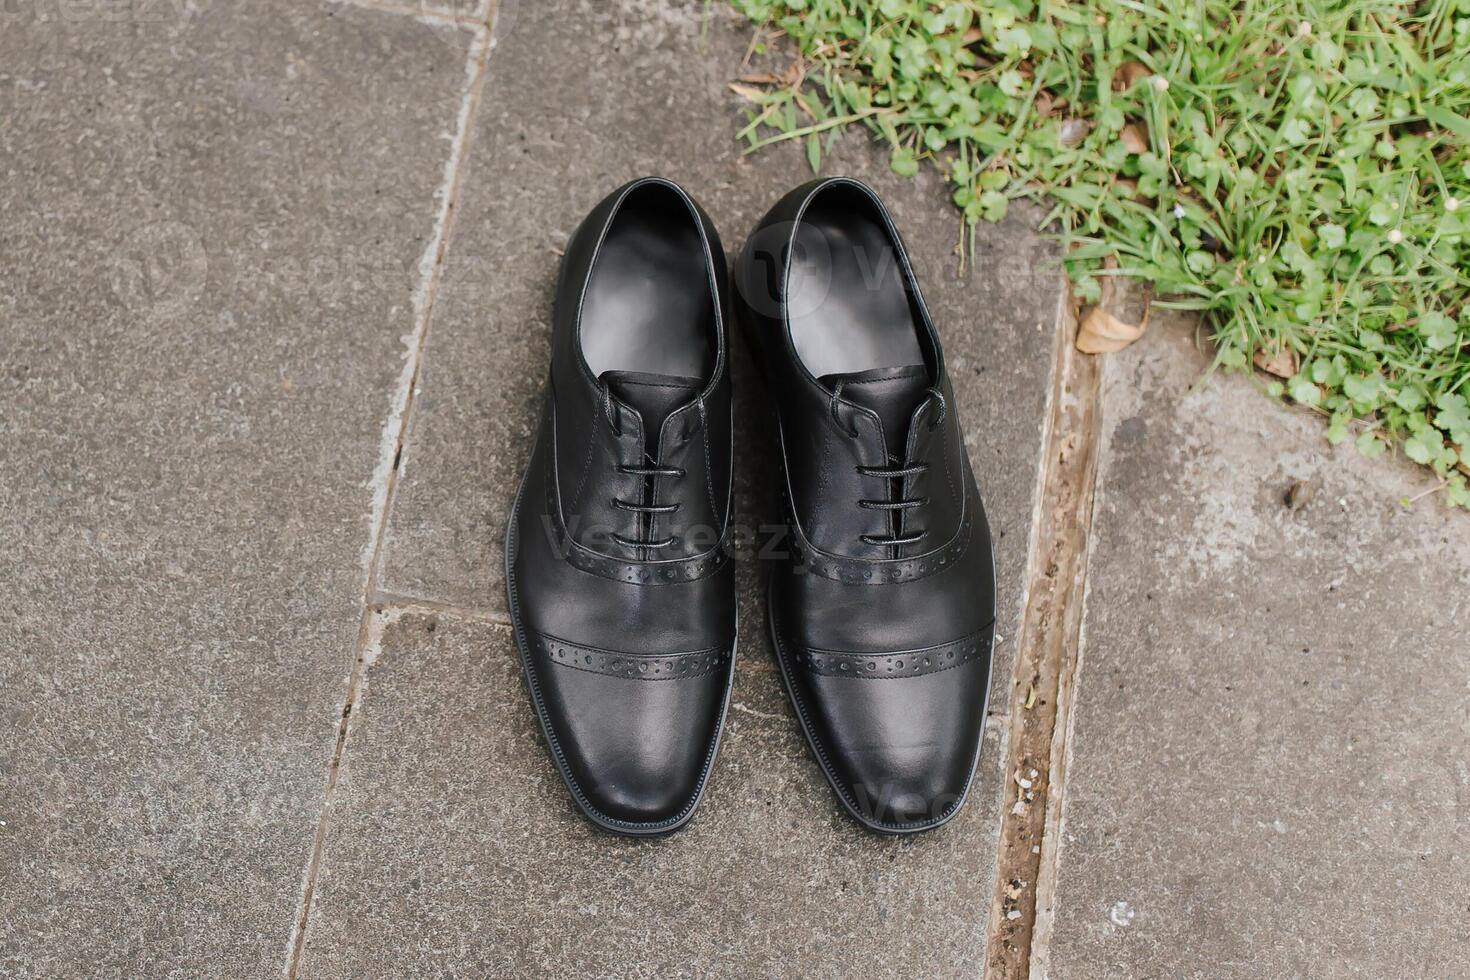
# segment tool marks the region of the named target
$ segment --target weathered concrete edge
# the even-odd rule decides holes
[[[1031,529],[1023,610],[1013,663],[1009,732],[997,865],[987,938],[985,976],[991,980],[1019,980],[1030,975],[1038,911],[1048,908],[1039,900],[1064,789],[1066,739],[1085,593],[1098,462],[1100,366],[1096,359],[1074,349],[1075,317],[1070,290],[1063,289],[1058,303],[1052,373],[1043,433],[1041,471]]]
[[[1037,908],[1031,944],[1029,977],[1035,980],[1051,980],[1051,943],[1056,923],[1058,888],[1065,855],[1066,799],[1062,790],[1066,774],[1071,768],[1075,745],[1076,699],[1087,656],[1087,611],[1090,607],[1093,578],[1088,573],[1084,580],[1074,652],[1069,668],[1061,678],[1058,707],[1062,734],[1054,746],[1053,761],[1058,788],[1054,802],[1049,801],[1037,891]],[[1366,470],[1377,477],[1377,491],[1387,498],[1398,498],[1403,505],[1424,506],[1438,488],[1430,471],[1401,457],[1379,460]],[[1330,449],[1324,438],[1325,418],[1320,414],[1286,400],[1262,398],[1261,405],[1262,418],[1273,411],[1311,420],[1319,427],[1308,433],[1283,428],[1282,433],[1294,446],[1324,453]],[[1094,515],[1109,501],[1108,480],[1114,457],[1099,444],[1092,508]],[[1102,400],[1102,386],[1115,381],[1116,359],[1098,356],[1098,378],[1096,434],[1101,439],[1107,421]],[[1174,322],[1161,324],[1155,329],[1186,330],[1208,345],[1209,341],[1202,319],[1188,314],[1176,314]],[[1228,375],[1219,380],[1254,382],[1258,389],[1273,378],[1258,369],[1234,379]],[[1089,536],[1083,572],[1090,573],[1095,558],[1096,536]],[[1202,384],[1212,376],[1203,370],[1195,385]]]
[[[1096,539],[1090,532],[1093,518],[1103,495],[1109,459],[1099,444],[1103,426],[1101,388],[1105,366],[1096,355],[1075,354],[1094,361],[1093,414],[1094,464],[1088,511],[1088,532],[1080,565],[1081,583],[1076,612],[1075,638],[1058,680],[1056,705],[1061,737],[1052,739],[1051,776],[1056,791],[1048,796],[1035,891],[1035,900],[1028,958],[1028,977],[1046,980],[1050,969],[1050,945],[1055,922],[1056,895],[1065,831],[1065,785],[1072,758],[1075,729],[1075,700],[1086,648],[1086,611],[1091,594],[1091,575]]]

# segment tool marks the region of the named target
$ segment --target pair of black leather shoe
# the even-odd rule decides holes
[[[768,619],[782,677],[812,750],[846,810],[874,831],[905,833],[936,827],[955,815],[968,793],[982,739],[995,611],[990,535],[967,455],[940,344],[897,231],[874,192],[853,179],[810,182],[785,196],[756,227],[737,262],[732,293],[719,237],[705,212],[675,183],[648,177],[623,186],[595,208],[570,240],[557,284],[550,375],[539,433],[512,512],[506,545],[509,605],[533,703],[558,767],[581,811],[601,827],[631,835],[662,834],[684,825],[697,805],[716,755],[736,662],[729,317],[740,319],[776,409],[783,471],[781,540],[761,543],[764,552],[784,555],[771,570]]]

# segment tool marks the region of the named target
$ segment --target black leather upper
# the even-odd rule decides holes
[[[570,240],[557,285],[550,373],[543,416],[506,539],[510,606],[535,706],[559,767],[581,809],[600,826],[629,834],[662,833],[683,825],[699,797],[717,745],[734,662],[735,616],[733,566],[724,544],[731,520],[732,435],[725,319],[727,284],[723,251],[708,217],[683,191],[669,181],[647,178],[625,185],[595,207]],[[690,241],[702,282],[672,273],[668,264],[687,262]],[[584,352],[602,345],[598,361],[621,356],[626,362],[594,374]],[[622,236],[617,254],[598,265],[615,236]],[[600,292],[596,309],[588,309],[589,281]],[[668,373],[681,362],[700,375]],[[620,332],[608,345],[594,331]]]
[[[769,611],[778,657],[798,714],[826,773],[848,810],[874,830],[904,832],[936,826],[953,816],[967,793],[982,739],[995,607],[990,535],[967,453],[941,346],[897,233],[876,195],[857,181],[841,178],[812,182],[783,197],[752,233],[737,264],[734,303],[777,411],[784,485],[780,487],[789,546],[770,572]],[[804,327],[802,355],[793,340],[794,317],[825,317],[838,348],[822,351],[822,335]],[[793,311],[793,264],[820,271],[826,282],[800,284],[802,310]],[[802,356],[860,368],[863,357],[881,362],[868,369],[814,375]],[[885,364],[910,349],[914,364]],[[913,332],[914,337],[881,337],[886,330]],[[846,321],[868,318],[865,334]],[[858,261],[842,258],[842,249],[858,249]],[[814,201],[825,216],[813,227]],[[831,251],[813,262],[811,249]]]

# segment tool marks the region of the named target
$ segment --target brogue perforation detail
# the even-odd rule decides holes
[[[928,648],[878,655],[795,647],[795,659],[800,666],[817,674],[828,676],[844,676],[871,679],[920,676],[960,666],[978,659],[989,652],[989,645],[982,642],[983,630],[965,638]]]
[[[922,556],[903,560],[854,558],[832,554],[815,549],[805,537],[797,523],[788,497],[784,492],[782,496],[790,535],[792,561],[804,571],[847,584],[880,585],[918,580],[941,571],[960,560],[969,544],[972,522],[969,515],[962,519],[959,529],[947,544]]]
[[[573,644],[548,635],[538,635],[534,642],[534,649],[550,662],[568,667],[622,678],[653,681],[694,678],[719,669],[728,664],[732,653],[731,649],[711,649],[671,655],[633,655]]]
[[[567,562],[582,571],[608,579],[640,585],[666,585],[699,580],[718,572],[728,560],[734,522],[729,523],[720,541],[709,551],[685,558],[645,562],[629,562],[596,553],[576,542],[567,532],[559,516],[561,512],[553,480],[547,479],[546,484],[546,513],[553,516],[559,547]]]

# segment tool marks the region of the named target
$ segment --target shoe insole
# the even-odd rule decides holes
[[[712,339],[714,312],[704,247],[693,215],[681,198],[666,186],[647,185],[631,192],[620,205],[591,270],[581,314],[580,337],[584,357],[594,376],[620,370],[707,378],[714,368],[715,348]]]
[[[788,313],[792,338],[798,356],[814,377],[922,364],[924,360],[913,312],[893,243],[863,194],[835,187],[819,196],[808,208],[798,226],[788,282]]]

